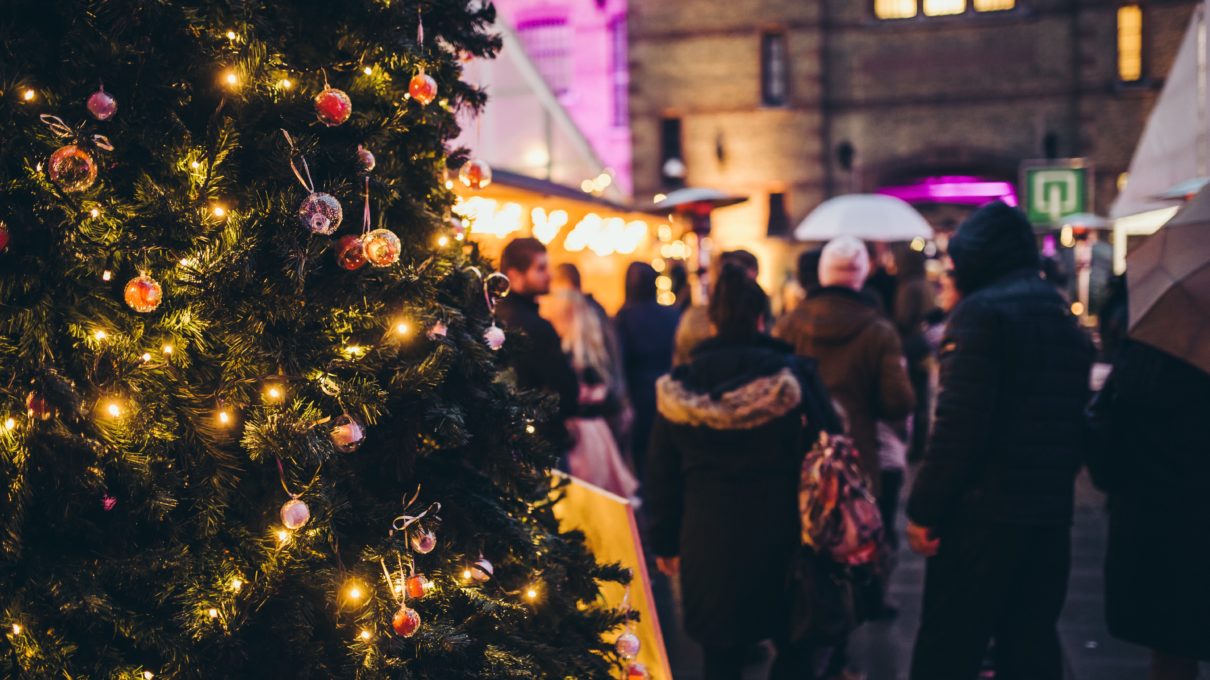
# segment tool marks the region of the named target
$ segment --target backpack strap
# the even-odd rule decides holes
[[[801,409],[806,419],[806,425],[809,442],[814,443],[822,432],[833,434],[844,434],[844,426],[836,411],[829,393],[819,377],[816,360],[806,357],[794,356],[789,361],[790,367],[798,379],[802,389]]]

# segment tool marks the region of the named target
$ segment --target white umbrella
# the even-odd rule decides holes
[[[918,238],[932,239],[934,232],[932,227],[910,204],[896,197],[877,194],[855,194],[841,196],[827,200],[810,213],[794,231],[794,237],[800,241],[828,241],[840,235],[850,235],[866,241],[879,241],[884,242],[909,241]]]
[[[1093,229],[1105,229],[1110,226],[1109,221],[1105,218],[1092,213],[1075,213],[1061,218],[1062,226],[1067,227]]]

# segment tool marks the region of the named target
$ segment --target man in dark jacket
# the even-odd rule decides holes
[[[506,246],[501,257],[500,269],[510,280],[510,294],[497,304],[497,315],[507,330],[524,332],[526,339],[507,346],[508,358],[515,372],[518,386],[524,389],[547,391],[560,397],[556,427],[552,427],[547,434],[560,440],[567,436],[561,424],[576,413],[578,402],[578,385],[576,375],[562,349],[560,340],[552,325],[539,315],[536,297],[549,293],[551,278],[546,247],[534,238],[516,238]]]
[[[1087,401],[1092,348],[1058,292],[1039,276],[1039,258],[1032,228],[1022,213],[998,201],[975,212],[960,228],[949,246],[956,284],[963,297],[953,313],[941,351],[942,372],[934,432],[908,503],[909,539],[914,549],[928,557],[923,610],[911,671],[912,680],[973,680],[991,638],[996,640],[997,679],[1003,680],[1058,680],[1062,677],[1061,652],[1056,626],[1065,598],[1070,561],[1070,538],[1075,476],[1083,454],[1082,410]]]
[[[778,322],[773,331],[773,336],[794,345],[796,354],[814,359],[818,364],[820,377],[835,401],[839,403],[865,470],[877,488],[880,484],[880,472],[877,421],[900,421],[910,415],[915,403],[898,334],[893,326],[861,292],[869,272],[870,265],[865,244],[851,237],[841,237],[830,242],[822,251],[819,267],[819,288],[810,291],[806,300]]]

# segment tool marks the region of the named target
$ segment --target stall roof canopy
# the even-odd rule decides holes
[[[452,144],[470,148],[475,156],[487,161],[493,168],[577,188],[587,181],[600,180],[608,171],[587,139],[557,99],[526,52],[515,32],[504,21],[497,21],[495,28],[501,35],[503,46],[497,58],[492,60],[477,59],[465,65],[464,79],[485,89],[489,100],[478,121],[468,116],[462,120],[462,133]],[[598,185],[600,196],[615,201],[626,199],[614,184]]]
[[[1172,207],[1174,202],[1157,198],[1176,185],[1206,175],[1210,158],[1210,123],[1207,119],[1207,109],[1210,104],[1205,85],[1206,75],[1199,67],[1199,36],[1206,30],[1202,19],[1205,9],[1200,6],[1193,16],[1160,97],[1148,121],[1131,163],[1126,187],[1112,206],[1111,217],[1116,218]]]

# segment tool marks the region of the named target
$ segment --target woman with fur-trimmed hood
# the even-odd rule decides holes
[[[823,393],[809,361],[795,358],[791,347],[764,334],[765,293],[741,269],[726,266],[718,279],[708,312],[718,335],[695,347],[691,361],[657,382],[657,415],[648,456],[645,508],[649,514],[652,546],[662,573],[681,576],[685,629],[703,647],[705,679],[741,678],[746,646],[766,638],[778,643],[787,629],[789,595],[786,576],[801,539],[796,490],[807,441],[819,428],[813,423],[803,426]],[[780,644],[773,677],[805,678],[803,652]]]

